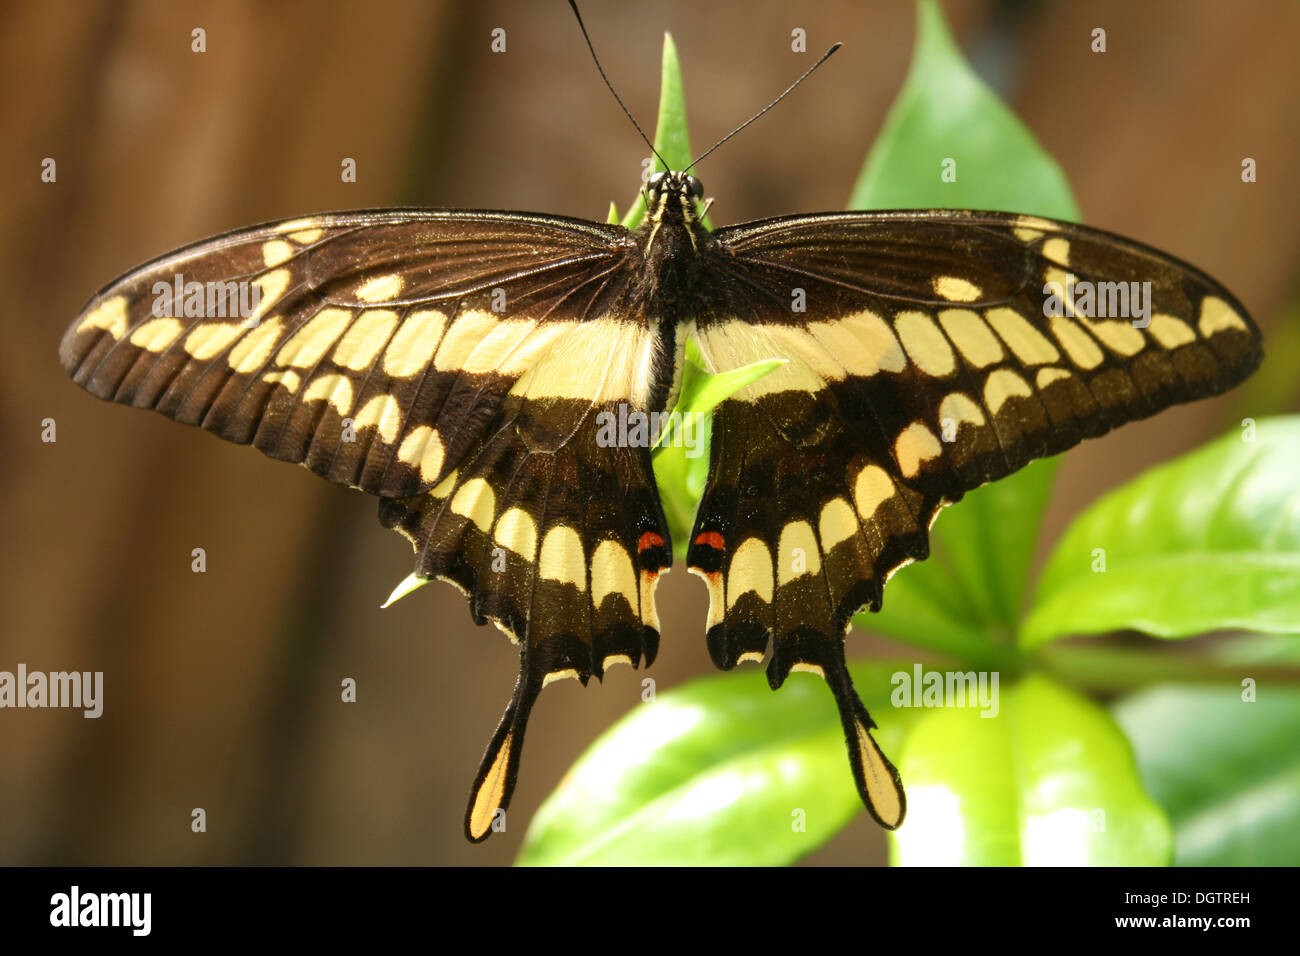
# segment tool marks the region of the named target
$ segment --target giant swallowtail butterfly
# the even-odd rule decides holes
[[[539,691],[556,678],[601,676],[612,663],[651,664],[660,643],[654,591],[673,554],[647,447],[611,447],[597,438],[603,413],[670,409],[680,383],[684,344],[693,337],[710,369],[719,372],[777,356],[787,363],[725,400],[714,412],[709,476],[687,550],[687,566],[708,584],[707,646],[718,668],[764,659],[774,690],[796,669],[823,675],[839,707],[855,783],[870,814],[887,829],[901,824],[906,804],[898,773],[872,739],[873,722],[854,691],[845,662],[845,634],[856,611],[879,608],[888,576],[928,553],[928,531],[939,511],[971,489],[1171,405],[1219,393],[1242,381],[1261,361],[1260,335],[1238,300],[1205,273],[1145,245],[1084,226],[1001,212],[905,211],[795,215],[706,231],[700,220],[701,183],[685,171],[650,179],[647,216],[639,228],[518,212],[400,209],[333,213],[246,228],[181,249],[129,272],[94,296],[63,337],[59,357],[76,382],[100,398],[156,410],[380,498],[380,520],[413,543],[418,576],[445,580],[464,592],[476,623],[493,622],[520,646],[520,677],[476,775],[464,826],[470,840],[483,840],[514,789],[526,724]],[[1151,292],[1147,320],[1135,322],[1104,308],[1144,281]],[[252,292],[247,316],[233,305],[242,291]]]

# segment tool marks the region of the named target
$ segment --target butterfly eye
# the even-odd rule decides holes
[[[646,183],[648,189],[653,192],[657,191],[661,188],[665,174],[664,172],[656,172],[650,176]]]
[[[697,200],[703,200],[704,188],[701,182],[693,176],[687,175],[687,184],[690,194]]]

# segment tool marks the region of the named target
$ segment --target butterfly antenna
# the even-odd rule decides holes
[[[582,33],[599,73],[620,107],[649,147],[664,169],[669,169],[668,165],[621,99],[605,73],[599,61],[575,0],[569,0],[569,4],[575,15]]]
[[[748,120],[726,135],[688,165],[683,172],[687,172],[711,153],[774,107],[806,79],[843,45],[837,41],[823,54],[821,58],[770,103]]]

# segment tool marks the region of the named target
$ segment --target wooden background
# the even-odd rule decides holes
[[[540,2],[50,2],[0,7],[0,103],[3,107],[0,286],[4,293],[0,425],[3,429],[0,669],[104,670],[106,711],[98,721],[67,711],[0,711],[0,863],[508,863],[535,808],[600,730],[639,702],[641,673],[617,667],[603,686],[562,682],[545,693],[534,716],[508,832],[474,848],[460,834],[468,785],[515,678],[515,653],[494,629],[475,629],[458,594],[435,584],[381,613],[377,606],[412,567],[408,545],[376,523],[376,502],[190,428],[97,401],[68,383],[55,357],[61,333],[94,290],[138,262],[204,236],[254,222],[340,208],[409,204],[527,209],[602,218],[612,198],[624,208],[636,191],[643,147],[599,81],[563,2]],[[1300,254],[1300,94],[1294,48],[1300,10],[1291,0],[1039,2],[945,1],[963,48],[1064,166],[1090,223],[1136,237],[1197,263],[1235,290],[1278,346],[1253,390],[1166,413],[1069,454],[1050,514],[1050,530],[1109,487],[1224,430],[1241,417],[1296,406],[1293,300]],[[905,72],[914,29],[910,2],[586,1],[585,14],[608,71],[643,125],[653,126],[662,30],[672,30],[682,55],[694,142],[700,149],[762,105],[808,64],[789,50],[790,29],[805,27],[814,54],[836,39],[847,47],[791,100],[709,159],[701,170],[719,222],[840,207]],[[659,589],[664,645],[652,674],[662,689],[711,670],[703,639],[705,589],[679,569]],[[884,860],[882,835],[862,817],[810,860],[855,864]],[[1092,27],[1108,29],[1109,52],[1089,52]],[[359,703],[339,703],[342,678],[358,680]],[[1258,160],[1258,184],[1239,181],[1243,156]],[[191,548],[207,549],[207,574],[190,573]],[[190,833],[191,808],[206,808],[208,833]],[[358,183],[339,181],[343,156],[357,159]],[[490,53],[491,28],[507,29],[507,53]],[[39,181],[42,158],[57,159],[57,183]],[[190,52],[193,27],[207,29],[207,53]],[[57,419],[57,444],[39,441],[44,418]]]

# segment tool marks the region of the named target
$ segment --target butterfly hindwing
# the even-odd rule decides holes
[[[710,472],[688,551],[688,564],[710,584],[709,648],[719,667],[762,658],[770,642],[769,681],[776,688],[794,668],[825,675],[839,705],[858,785],[869,810],[886,827],[901,823],[904,804],[896,773],[870,739],[871,721],[850,687],[842,642],[855,612],[880,606],[884,583],[898,567],[929,554],[928,532],[940,509],[980,485],[1171,404],[1225,391],[1252,371],[1260,359],[1258,332],[1231,295],[1201,272],[1136,243],[1084,227],[1006,214],[943,212],[794,217],[720,230],[712,310],[696,324],[702,353],[715,372],[777,356],[788,363],[728,399],[715,411]],[[1150,294],[1148,314],[1138,319],[1081,315],[1083,289],[1100,282],[1124,283],[1124,293]],[[1052,284],[1060,287],[1061,315],[1049,315]]]

